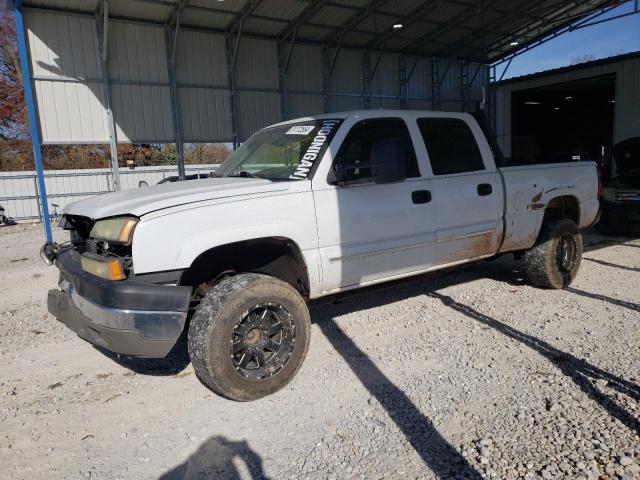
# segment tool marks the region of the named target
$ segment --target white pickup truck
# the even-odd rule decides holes
[[[141,357],[164,357],[187,328],[189,354],[198,378],[212,391],[238,401],[254,400],[283,388],[299,370],[311,340],[308,301],[327,295],[512,252],[524,255],[530,281],[539,287],[564,288],[576,277],[583,248],[579,231],[595,222],[599,207],[596,165],[590,162],[500,168],[480,124],[468,113],[372,110],[330,114],[288,121],[258,131],[230,156],[213,178],[174,183],[108,194],[70,204],[64,210],[62,227],[70,231],[70,242],[43,246],[42,257],[60,269],[59,288],[49,291],[48,310],[85,340],[114,352]]]

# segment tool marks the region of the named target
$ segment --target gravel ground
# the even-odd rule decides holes
[[[42,238],[41,226],[18,226],[0,230],[0,477],[21,479],[58,478],[140,479],[227,478],[367,478],[534,478],[555,479],[640,478],[640,240],[587,236],[583,266],[575,283],[565,291],[546,291],[530,287],[523,278],[522,265],[509,256],[312,305],[313,330],[308,358],[297,377],[284,391],[252,403],[234,403],[215,396],[198,383],[183,350],[178,348],[168,359],[158,361],[126,359],[100,352],[68,331],[46,313],[46,291],[57,283],[57,271],[43,265],[37,254]]]

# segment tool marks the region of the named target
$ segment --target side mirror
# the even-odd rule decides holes
[[[140,180],[138,186],[139,188],[143,187],[147,187],[148,186],[148,182],[144,180]]]
[[[398,182],[405,180],[407,175],[406,168],[406,156],[400,139],[396,138],[390,138],[377,141],[372,145],[370,161],[372,172],[373,181],[378,184]]]

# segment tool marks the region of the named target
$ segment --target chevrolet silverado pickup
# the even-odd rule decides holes
[[[206,387],[227,398],[239,401],[255,400],[283,388],[299,370],[311,341],[308,301],[337,293],[512,252],[523,257],[532,284],[544,288],[565,288],[577,275],[582,253],[581,229],[593,224],[599,209],[596,164],[583,162],[501,168],[481,123],[468,113],[372,110],[330,114],[298,119],[267,127],[254,134],[220,166],[213,177],[106,194],[67,205],[61,223],[71,236],[69,242],[44,244],[41,255],[60,270],[59,287],[48,292],[48,310],[80,337],[100,347],[129,356],[158,358],[166,356],[184,331],[194,371]]]

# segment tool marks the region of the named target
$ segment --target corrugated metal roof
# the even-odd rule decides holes
[[[384,1],[376,0],[237,0],[231,1],[187,0],[181,19],[181,25],[221,31],[228,31],[242,22],[245,33],[274,38],[298,26],[304,40],[320,43],[336,40],[328,37],[334,29],[342,27],[355,33],[344,38],[344,46],[361,47],[393,38],[385,47],[389,51],[415,54],[419,52],[442,57],[485,62],[492,62],[549,34],[585,15],[605,7],[623,3],[619,0],[598,0],[579,2],[564,0],[487,0],[480,2],[473,0],[429,0],[423,1],[401,0]],[[116,17],[162,23],[167,20],[176,6],[175,0],[111,0],[110,14]],[[23,5],[87,13],[96,11],[98,0],[25,0]],[[406,27],[394,31],[393,24],[402,23]],[[376,37],[373,41],[367,38],[368,34]],[[517,47],[510,44],[515,41],[519,42]]]

